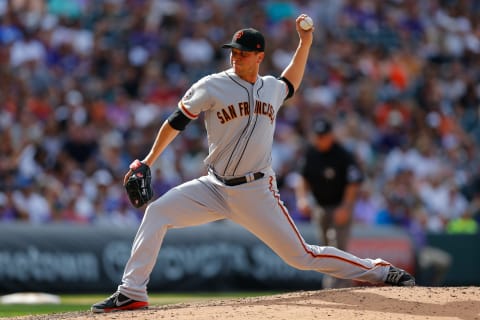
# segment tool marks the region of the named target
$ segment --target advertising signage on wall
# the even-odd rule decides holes
[[[109,292],[118,285],[122,276],[123,268],[130,254],[130,249],[135,230],[92,227],[78,227],[66,225],[35,226],[19,224],[19,225],[0,225],[0,294],[24,291],[63,292],[67,293],[94,292]],[[171,291],[270,290],[302,290],[321,289],[322,274],[312,271],[301,271],[289,266],[259,240],[242,228],[229,222],[218,222],[203,226],[169,231],[165,240],[149,283],[149,292]],[[355,236],[351,246],[353,252],[361,256],[380,257],[388,258],[397,265],[409,268],[415,263],[409,239],[401,232],[389,232],[387,236],[370,232]],[[300,231],[308,242],[315,242],[316,236],[310,225],[299,225]]]

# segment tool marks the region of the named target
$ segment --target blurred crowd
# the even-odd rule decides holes
[[[227,68],[229,51],[220,48],[238,28],[249,26],[262,30],[267,40],[266,59],[262,65],[262,74],[279,75],[290,59],[297,43],[293,19],[304,11],[315,20],[315,39],[302,86],[277,116],[276,138],[273,148],[273,165],[278,175],[280,192],[295,219],[304,219],[296,210],[293,189],[298,161],[310,134],[310,121],[317,115],[325,115],[335,121],[335,131],[341,141],[356,154],[367,176],[355,209],[355,223],[373,225],[388,224],[430,232],[476,233],[480,222],[480,12],[480,0],[299,0],[295,1],[265,0],[0,0],[0,222],[25,221],[35,224],[54,222],[127,226],[139,224],[143,212],[130,205],[121,184],[131,160],[145,157],[161,124],[176,107],[185,90],[201,76]],[[152,170],[155,196],[159,196],[172,186],[205,173],[206,138],[201,120],[192,122],[165,152]]]

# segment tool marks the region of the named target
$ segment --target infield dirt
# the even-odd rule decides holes
[[[298,320],[315,319],[356,320],[363,319],[376,320],[421,319],[446,319],[480,320],[480,287],[355,287],[354,288],[296,292],[263,297],[235,299],[213,300],[204,302],[184,304],[176,304],[164,306],[151,306],[148,310],[120,312],[105,314],[94,314],[88,311],[38,316],[18,317],[11,319],[32,320],[57,320],[61,319],[78,320],[90,319],[101,320],[139,319],[146,320],[160,319],[191,320],[210,320],[214,319],[229,320],[293,319]]]

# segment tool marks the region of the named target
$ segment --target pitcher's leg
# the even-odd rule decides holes
[[[391,263],[379,259],[362,259],[349,253],[330,246],[319,246],[307,244],[301,235],[280,198],[273,175],[266,183],[251,183],[247,190],[242,194],[242,198],[248,197],[249,201],[232,198],[235,214],[232,219],[241,224],[263,241],[287,263],[298,269],[318,271],[338,278],[353,279],[375,283],[384,283]]]
[[[131,255],[125,267],[122,283],[118,288],[118,291],[133,299],[141,301],[147,301],[147,284],[149,280],[151,271],[155,265],[159,251],[166,233],[169,228],[183,227],[197,225],[224,218],[222,215],[209,208],[216,208],[215,204],[209,203],[209,196],[201,197],[209,191],[205,189],[205,185],[201,183],[197,180],[193,180],[171,190],[161,197],[156,200],[147,207],[144,217],[135,237],[132,247]]]

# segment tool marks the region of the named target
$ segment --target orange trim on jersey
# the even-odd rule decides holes
[[[315,258],[328,258],[341,260],[367,270],[372,269],[354,261],[349,260],[339,256],[323,254],[317,254],[308,249],[303,239],[291,218],[286,207],[283,204],[278,193],[273,189],[273,181],[274,177],[270,175],[269,180],[269,189],[273,196],[277,200],[277,204],[278,204],[287,220],[294,231],[297,237],[305,251],[305,252]],[[389,266],[391,264],[385,263],[379,263],[375,265],[385,266]]]
[[[190,118],[195,119],[199,118],[197,117],[199,116],[192,113],[186,108],[182,102],[179,102],[179,107],[184,114]]]

